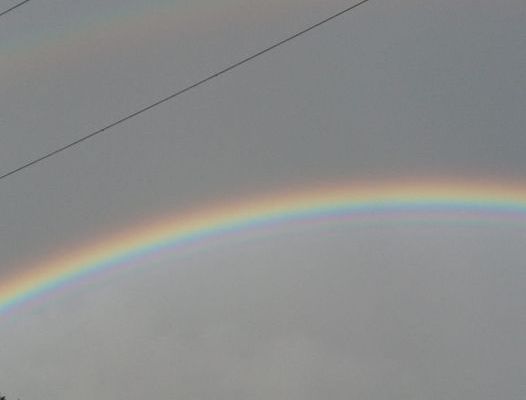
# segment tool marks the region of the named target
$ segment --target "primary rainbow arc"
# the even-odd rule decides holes
[[[440,182],[412,183],[396,183],[340,185],[287,192],[196,210],[162,219],[155,223],[130,229],[109,238],[96,240],[94,244],[45,261],[0,283],[0,314],[39,296],[95,273],[125,265],[162,250],[175,248],[190,243],[201,242],[205,245],[207,239],[275,223],[282,224],[328,218],[349,216],[351,221],[353,216],[365,217],[382,215],[417,214],[422,217],[455,213],[474,215],[481,218],[519,218],[526,223],[526,186],[491,183],[444,183]]]

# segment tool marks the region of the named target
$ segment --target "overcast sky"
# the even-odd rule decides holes
[[[128,273],[102,277],[59,294],[0,323],[0,392],[22,400],[183,398],[188,399],[523,399],[526,395],[526,318],[525,225],[500,223],[408,224],[402,220],[364,224],[328,224],[307,228],[282,227],[259,237],[231,239],[198,251],[179,253]],[[0,182],[0,279],[34,265],[34,261],[158,215],[249,194],[267,193],[294,185],[421,176],[493,180],[521,179],[526,173],[526,3],[521,0],[372,0],[344,16],[209,83],[54,158]],[[0,174],[145,106],[352,4],[343,0],[34,0],[0,19]],[[0,0],[0,11],[15,2]]]

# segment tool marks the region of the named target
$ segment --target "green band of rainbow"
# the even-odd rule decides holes
[[[31,267],[22,268],[22,272],[0,283],[0,315],[18,305],[93,274],[135,262],[143,257],[168,249],[175,249],[190,243],[201,242],[204,246],[209,239],[277,223],[285,224],[294,222],[347,217],[351,224],[354,217],[367,218],[378,216],[414,214],[424,218],[455,214],[470,215],[483,219],[489,218],[518,220],[526,226],[526,188],[517,185],[442,183],[414,183],[404,184],[396,183],[379,185],[361,184],[308,189],[266,196],[221,206],[208,207],[162,219],[155,223],[130,229],[112,237],[98,240],[94,244],[74,250]]]

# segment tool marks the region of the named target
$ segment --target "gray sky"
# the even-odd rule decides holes
[[[56,296],[0,325],[0,391],[23,400],[108,398],[273,399],[363,398],[367,399],[458,398],[466,399],[525,398],[524,369],[526,287],[523,246],[526,229],[495,222],[475,227],[463,224],[407,226],[401,221],[357,227],[347,224],[303,229],[284,228],[259,239],[233,240],[194,253],[180,254],[130,273],[100,279]],[[526,102],[526,5],[520,0],[489,1],[371,0],[368,4],[251,63],[51,160],[0,183],[0,279],[35,260],[159,214],[251,193],[265,193],[298,184],[421,176],[447,176],[495,180],[521,179],[526,172],[525,106]],[[45,0],[32,2],[0,20],[0,173],[89,132],[228,65],[350,4],[342,0],[197,0],[191,1],[131,0]],[[0,0],[1,10],[14,2]]]

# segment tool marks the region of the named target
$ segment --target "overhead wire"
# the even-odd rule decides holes
[[[23,5],[27,3],[32,0],[23,0],[16,4],[5,10],[0,12],[0,17],[2,17],[7,14],[17,9]]]
[[[261,56],[266,53],[291,41],[341,16],[370,1],[371,0],[362,0],[326,18],[305,28],[300,31],[232,64],[231,65],[212,74],[203,79],[173,93],[131,113],[88,134],[74,141],[45,154],[14,169],[0,175],[0,180],[7,178],[58,154],[74,147],[117,126],[181,95],[206,83]]]

